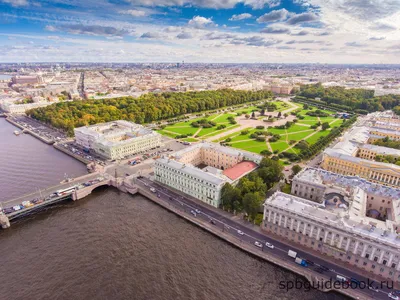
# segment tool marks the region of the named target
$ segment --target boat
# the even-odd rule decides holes
[[[14,133],[16,136],[20,135],[20,132],[16,130],[15,129]]]

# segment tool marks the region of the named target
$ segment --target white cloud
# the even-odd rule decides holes
[[[264,23],[278,21],[282,21],[286,19],[288,17],[289,13],[284,7],[283,9],[277,10],[272,11],[263,15],[258,18],[257,17],[257,22],[260,23]]]
[[[268,6],[270,8],[272,8],[280,5],[281,4],[281,0],[243,0],[244,4],[247,5],[251,6],[255,9],[262,9],[266,6]]]
[[[252,18],[253,16],[251,14],[247,13],[241,13],[243,14],[233,15],[232,16],[229,20],[232,21],[236,21]]]
[[[121,11],[119,12],[122,14],[126,14],[136,17],[144,17],[148,15],[145,11],[141,10],[131,9],[133,10]]]
[[[208,27],[213,27],[217,26],[212,20],[211,18],[207,18],[200,16],[196,16],[189,20],[188,25],[192,27],[200,29]]]
[[[55,26],[50,25],[46,25],[45,28],[45,30],[53,32],[58,30],[54,27]]]
[[[9,4],[14,7],[17,7],[28,6],[29,4],[30,3],[26,0],[1,0],[1,2],[8,4]]]

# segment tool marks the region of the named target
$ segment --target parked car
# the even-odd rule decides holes
[[[197,216],[196,212],[193,210],[191,210],[190,212],[195,218]]]
[[[236,232],[240,235],[244,235],[244,233],[240,230],[239,230]]]

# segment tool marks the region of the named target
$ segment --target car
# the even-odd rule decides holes
[[[210,219],[209,222],[214,225],[216,225],[216,222],[214,220]]]
[[[274,245],[268,242],[265,243],[265,244],[268,248],[273,249],[274,249]]]
[[[255,240],[254,245],[260,248],[264,247],[261,245],[263,244],[257,241],[256,242]]]
[[[380,292],[379,291],[378,287],[373,285],[373,281],[368,287],[368,289],[372,290],[376,292]]]
[[[202,212],[198,209],[195,209],[195,211],[198,215],[199,214]]]
[[[146,183],[143,184],[147,187],[149,185]]]
[[[195,218],[197,216],[196,212],[193,210],[191,210],[190,212]]]
[[[321,265],[320,268],[325,271],[330,271],[328,270],[330,269],[325,266]]]
[[[399,300],[400,299],[398,295],[394,292],[392,292],[388,294],[388,297],[391,299],[395,300]]]
[[[161,197],[160,194],[157,194],[157,197],[160,198]]]
[[[237,233],[240,235],[244,235],[244,234],[241,230],[237,230]]]

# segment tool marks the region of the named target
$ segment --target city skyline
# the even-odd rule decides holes
[[[393,64],[400,63],[400,2],[393,0],[373,0],[366,2],[354,0],[223,0],[201,0],[187,1],[183,0],[89,1],[84,2],[59,0],[53,1],[1,0],[0,11],[3,21],[0,37],[3,47],[0,57],[0,62],[38,62],[42,61],[89,62],[166,62],[277,63],[374,63]]]

